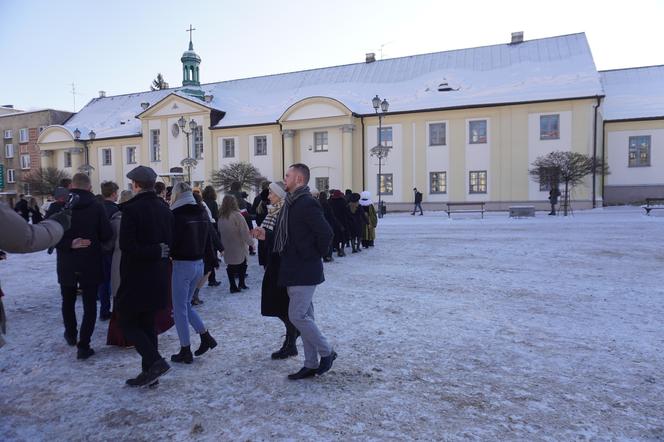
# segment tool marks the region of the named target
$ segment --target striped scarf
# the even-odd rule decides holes
[[[268,207],[269,213],[262,222],[261,225],[264,229],[273,231],[277,221],[280,212],[282,207],[285,201],[281,200],[277,204]]]
[[[288,214],[290,206],[292,206],[296,200],[306,195],[310,195],[310,188],[307,186],[302,186],[286,196],[285,201],[276,223],[275,240],[273,252],[281,253],[284,251],[288,238]]]

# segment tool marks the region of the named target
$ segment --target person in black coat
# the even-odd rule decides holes
[[[22,217],[27,221],[29,221],[29,209],[28,202],[23,194],[22,194],[20,195],[19,196],[19,200],[14,207],[14,210]]]
[[[254,213],[257,226],[260,226],[262,222],[268,214],[268,206],[270,203],[268,199],[270,181],[264,181],[261,185],[261,191],[254,199],[252,205],[252,213]],[[259,251],[259,261],[260,259],[260,249]]]
[[[560,197],[561,193],[558,187],[557,183],[555,183],[551,188],[549,192],[549,199],[551,207],[551,211],[550,211],[549,215],[556,215],[556,213],[555,206],[556,206],[558,202],[558,198]]]
[[[154,187],[157,175],[150,167],[138,166],[127,174],[127,178],[132,180],[135,196],[120,206],[122,213],[119,244],[122,254],[120,265],[120,283],[114,304],[114,308],[118,314],[125,337],[135,344],[135,348],[142,358],[142,372],[135,378],[127,380],[127,384],[134,387],[154,384],[158,377],[167,372],[171,368],[159,353],[157,335],[154,322],[157,311],[167,306],[170,286],[169,253],[172,245],[174,218],[166,203],[155,194]]]
[[[90,340],[96,323],[96,313],[97,289],[103,278],[102,267],[102,244],[112,239],[113,235],[112,228],[102,205],[97,202],[95,196],[90,192],[91,186],[89,177],[81,172],[73,176],[71,193],[78,195],[78,200],[72,209],[72,220],[71,227],[64,235],[56,247],[57,253],[57,273],[62,295],[62,312],[65,329],[65,339],[69,345],[76,345],[77,323],[75,308],[78,286],[82,291],[84,311],[78,343],[78,359],[86,359],[93,355],[94,351],[90,346]]]
[[[273,250],[280,254],[281,260],[277,285],[286,287],[289,298],[289,318],[301,334],[305,356],[304,366],[297,372],[289,375],[288,379],[297,380],[323,374],[330,369],[337,354],[320,331],[314,319],[313,296],[317,285],[324,281],[322,257],[327,253],[333,234],[329,225],[325,219],[320,204],[313,198],[307,185],[310,178],[309,168],[300,162],[289,167],[285,176],[286,190],[289,192],[276,225]],[[265,229],[256,228],[256,238],[265,239]]]
[[[368,222],[367,216],[363,209],[359,204],[359,201],[361,197],[359,193],[354,193],[350,196],[349,209],[350,218],[349,227],[350,225],[349,233],[352,249],[352,253],[356,253],[361,251],[361,241],[365,226]]]
[[[419,208],[420,214],[421,217],[423,214],[423,210],[421,205],[423,196],[421,192],[419,192],[417,188],[413,188],[414,196],[414,207],[412,212],[411,215],[415,215],[416,212]]]
[[[337,251],[337,256],[341,257],[345,256],[345,244],[349,235],[350,214],[348,208],[346,200],[340,190],[333,190],[329,202],[335,221],[333,226],[334,238],[334,244]]]
[[[111,319],[111,270],[113,251],[113,247],[108,247],[103,253],[103,280],[98,289],[98,297],[100,304],[99,319],[105,321]],[[103,197],[102,205],[110,222],[113,215],[120,210],[117,204],[119,187],[114,181],[105,181],[101,183],[101,193]]]
[[[208,208],[213,219],[212,233],[211,234],[217,237],[212,239],[216,244],[221,244],[218,235],[217,223],[219,216],[219,207],[217,201],[217,195],[213,187],[208,185],[204,189],[202,193],[202,199],[204,203]],[[215,269],[219,267],[218,260],[216,256],[216,251],[219,247],[210,245],[209,249],[214,250],[211,257],[210,253],[206,253],[206,265],[205,274],[209,272],[208,279],[208,286],[213,287],[218,286],[222,283],[216,280],[216,273]],[[208,264],[212,261],[213,264],[210,268]]]
[[[336,224],[336,218],[335,218],[329,203],[328,196],[325,191],[321,191],[318,196],[318,200],[323,210],[324,217],[333,231]],[[323,256],[323,262],[329,262],[333,261],[332,255],[334,247],[334,242],[332,241],[329,247],[327,254]]]

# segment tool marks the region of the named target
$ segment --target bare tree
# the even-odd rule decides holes
[[[215,188],[224,192],[237,192],[241,190],[250,191],[256,188],[265,179],[257,168],[251,164],[246,162],[236,162],[225,165],[220,169],[211,171],[211,183]]]
[[[161,73],[158,73],[158,74],[155,80],[153,80],[151,87],[150,86],[151,91],[161,90],[164,89],[168,89],[169,85],[168,84],[164,79]]]
[[[567,151],[555,151],[543,156],[538,157],[533,163],[529,173],[534,181],[541,184],[545,184],[550,188],[557,187],[562,183],[564,187],[563,199],[564,215],[567,216],[567,212],[570,205],[570,194],[574,187],[583,182],[583,179],[594,172],[598,174],[609,175],[608,166],[602,160],[585,155],[580,153]]]
[[[55,191],[56,187],[58,187],[62,179],[70,179],[71,177],[66,171],[52,167],[36,169],[24,176],[22,179],[24,183],[29,184],[32,194],[43,196],[52,195]]]

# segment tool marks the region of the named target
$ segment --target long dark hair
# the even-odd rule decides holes
[[[239,211],[239,209],[236,197],[232,195],[225,195],[222,201],[220,212],[220,218],[228,219],[231,213],[235,211]]]
[[[209,185],[204,188],[202,195],[203,200],[215,200],[217,199],[217,195],[213,187]]]

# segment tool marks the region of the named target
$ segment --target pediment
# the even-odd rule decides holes
[[[149,118],[175,116],[179,116],[186,114],[205,112],[210,112],[209,108],[203,105],[200,105],[193,101],[173,94],[167,96],[157,103],[154,104],[145,111],[138,115],[137,117],[141,119]]]
[[[40,135],[38,141],[39,144],[51,143],[67,141],[74,141],[74,137],[72,135],[67,129],[62,126],[54,125],[46,128]]]
[[[312,97],[300,101],[294,104],[286,110],[280,119],[281,122],[306,120],[315,119],[335,117],[351,116],[351,111],[344,105],[340,102],[334,99],[326,97]]]

